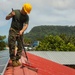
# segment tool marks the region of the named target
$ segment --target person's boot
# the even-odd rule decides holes
[[[12,65],[13,67],[17,67],[18,65],[19,64],[15,61],[12,61]]]
[[[22,64],[18,61],[20,60],[15,61],[17,62],[18,66],[20,66]]]

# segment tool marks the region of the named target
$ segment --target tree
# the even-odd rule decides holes
[[[50,36],[45,37],[40,43],[38,47],[37,46],[36,50],[50,50],[54,51],[57,50],[57,52],[64,43],[64,41],[58,36],[48,35]]]
[[[24,39],[24,43],[27,44],[31,44],[31,39],[25,37]]]
[[[60,36],[57,35],[55,36],[54,35],[49,35],[49,36],[47,36],[43,40],[40,41],[40,43],[38,47],[36,47],[36,50],[42,50],[42,51],[45,50],[45,51],[51,50],[51,51],[75,51],[75,46],[74,43],[73,43],[74,37],[73,38],[72,37],[68,37],[66,38],[66,36],[63,37],[61,38]],[[62,39],[62,38],[65,38],[65,39]],[[67,39],[67,41],[65,39]]]
[[[5,44],[4,39],[7,37],[5,36],[0,36],[0,50],[4,50],[5,46],[6,48],[6,42]]]

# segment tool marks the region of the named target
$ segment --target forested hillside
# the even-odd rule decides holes
[[[36,39],[41,39],[48,35],[56,35],[65,34],[71,36],[75,36],[75,26],[50,26],[44,25],[42,26],[36,26],[32,28],[30,32],[25,34],[25,38],[26,37],[32,40],[33,41],[38,40]]]

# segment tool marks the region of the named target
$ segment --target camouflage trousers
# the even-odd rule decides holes
[[[8,42],[9,50],[10,58],[12,61],[19,60],[21,57],[22,49],[22,45],[23,35],[19,36],[20,35],[16,35],[19,33],[11,29],[9,31]],[[16,44],[18,49],[17,50],[16,56],[15,53],[15,46]]]

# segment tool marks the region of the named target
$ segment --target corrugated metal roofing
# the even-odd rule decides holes
[[[44,58],[34,55],[30,53],[29,55],[28,53],[29,60],[34,63],[34,67],[35,65],[38,69],[38,75],[75,75],[75,69],[70,68],[62,65],[58,63],[56,63],[50,60],[48,60]]]
[[[23,50],[22,55],[20,60],[19,60],[21,64],[20,66],[14,67],[12,65],[12,61],[10,59],[8,65],[3,75],[37,75],[37,71],[32,70],[34,69],[37,67],[33,65],[32,66],[32,62],[26,60],[28,59],[25,58],[25,54]],[[29,68],[28,66],[26,66],[22,68],[22,64],[27,64],[28,61],[28,65],[29,65],[33,68]],[[34,67],[35,67],[35,68],[34,68]]]
[[[29,61],[31,65],[36,66],[34,67],[38,68],[38,72],[35,72],[31,70],[26,67],[23,68],[23,69],[19,67],[21,66],[17,67],[13,67],[13,72],[10,74],[9,74],[8,69],[6,71],[4,75],[71,75],[75,75],[75,69],[70,68],[62,65],[54,62],[50,60],[48,60],[46,59],[35,55],[27,52],[28,60]],[[23,60],[27,58],[23,57]],[[24,53],[23,52],[23,54],[24,54]],[[21,58],[21,60],[22,60],[22,59]],[[25,61],[24,60],[24,62],[25,62]],[[10,68],[9,69],[10,71]]]
[[[4,51],[0,51],[0,75],[3,75],[8,63],[9,59],[9,54],[8,50],[2,50]]]
[[[45,58],[49,60],[51,60],[58,63],[66,65],[75,65],[75,52],[70,52],[58,51],[60,52],[56,51],[30,51],[28,52],[38,56]]]

